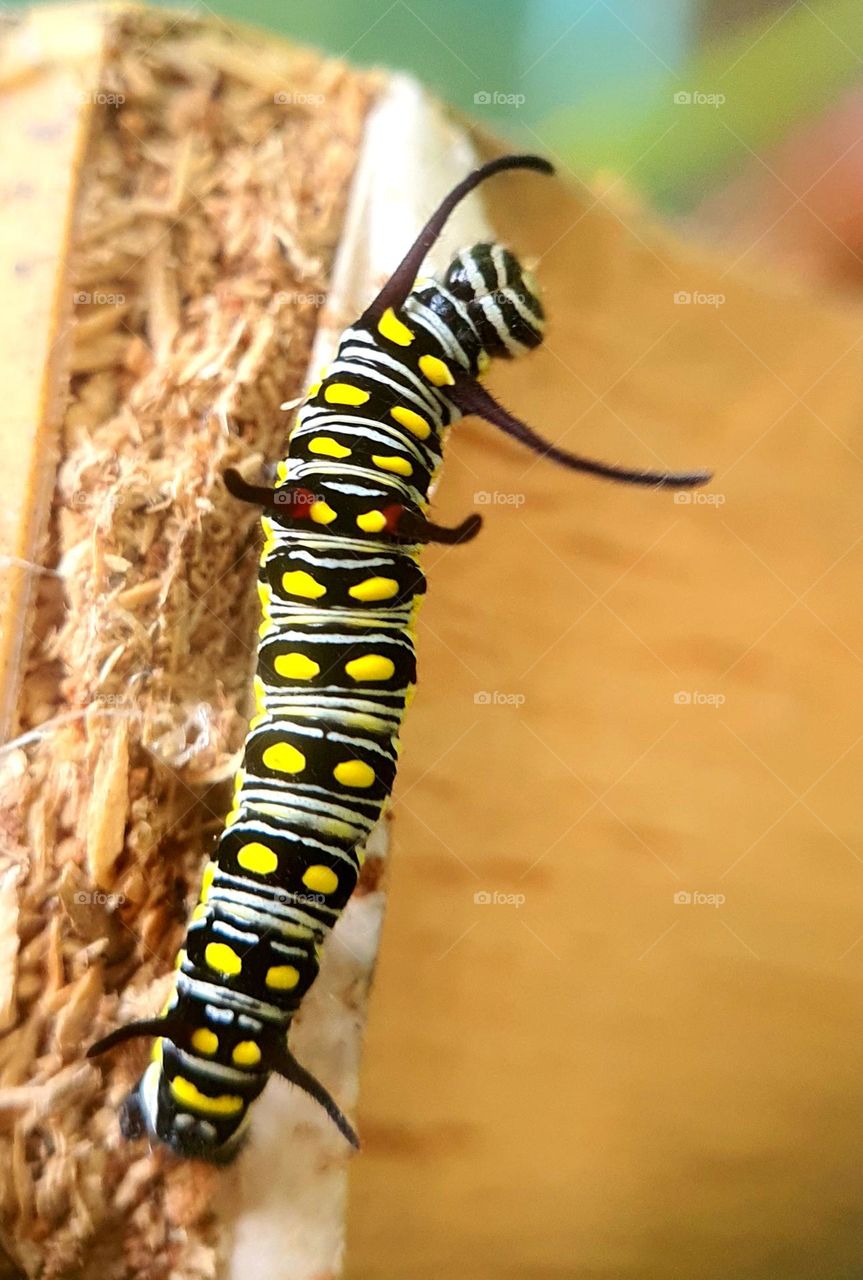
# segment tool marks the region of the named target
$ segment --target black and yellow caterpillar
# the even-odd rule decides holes
[[[400,725],[416,681],[414,620],[426,584],[418,562],[422,543],[467,541],[480,529],[476,514],[454,529],[436,526],[425,515],[448,429],[465,413],[477,414],[561,465],[634,484],[692,486],[708,479],[706,473],[672,474],[629,471],[585,459],[551,445],[500,406],[478,381],[493,357],[514,357],[541,343],[545,317],[532,280],[511,252],[499,244],[480,244],[458,254],[439,281],[416,282],[417,271],[453,207],[485,178],[517,167],[550,174],[549,162],[535,156],[506,156],[475,170],[448,195],[376,299],[343,337],[323,381],[310,388],[292,432],[288,459],[279,464],[275,489],[248,484],[234,471],[224,477],[232,494],[265,508],[259,588],[263,611],[255,689],[256,706],[224,831],[204,872],[202,887],[177,964],[175,988],[160,1017],[119,1028],[89,1049],[96,1054],[134,1035],[157,1036],[151,1063],[124,1104],[120,1123],[126,1136],[158,1138],[179,1154],[225,1162],[235,1153],[252,1103],[274,1071],[311,1093],[355,1146],[355,1133],[327,1091],[295,1060],[286,1043],[292,1018],[318,972],[321,947],[356,886],[364,843],[390,796],[396,771]]]

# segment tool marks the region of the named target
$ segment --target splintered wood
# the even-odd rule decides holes
[[[119,1051],[102,1065],[82,1060],[85,1043],[119,1021],[157,1013],[207,848],[228,806],[225,789],[244,737],[257,614],[255,513],[230,499],[219,477],[229,464],[251,473],[284,452],[288,418],[277,406],[300,392],[373,82],[334,63],[184,17],[117,11],[107,18],[108,51],[93,101],[92,134],[81,180],[66,303],[74,316],[54,499],[33,614],[26,683],[17,709],[19,734],[0,755],[0,1105],[0,1214],[9,1274],[213,1277],[223,1242],[211,1208],[212,1172],[121,1141],[116,1106],[141,1069],[140,1045]],[[30,75],[39,75],[44,53],[35,47]]]

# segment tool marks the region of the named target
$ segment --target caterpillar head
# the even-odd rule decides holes
[[[544,312],[532,274],[522,265],[510,250],[498,243],[481,243],[460,252],[449,266],[443,279],[444,288],[465,307],[476,330],[483,348],[489,356],[513,357],[537,346],[542,341],[545,323]]]

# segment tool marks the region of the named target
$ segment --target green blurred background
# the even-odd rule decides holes
[[[863,2],[859,0],[232,0],[188,4],[167,4],[181,12],[212,13],[265,27],[357,62],[409,69],[442,96],[504,136],[548,153],[582,173],[612,171],[666,212],[685,212],[740,168],[752,152],[763,153],[804,121],[817,119],[862,79],[863,70]]]
[[[359,62],[407,68],[442,95],[507,137],[549,151],[579,171],[626,173],[628,182],[662,209],[684,211],[743,162],[749,150],[764,151],[800,121],[818,115],[860,78],[863,65],[863,7],[860,0],[811,0],[806,4],[781,0],[493,0],[251,0],[214,0],[211,7],[220,14],[265,26]],[[705,101],[675,102],[675,94],[705,95]]]

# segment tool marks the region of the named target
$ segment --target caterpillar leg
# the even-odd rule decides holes
[[[481,529],[482,517],[474,512],[457,526],[449,527],[438,525],[400,504],[391,504],[382,510],[387,522],[381,531],[399,540],[411,543],[431,543],[454,544],[471,540]],[[239,500],[297,519],[307,515],[314,498],[307,490],[285,486],[274,488],[251,484],[232,468],[224,471],[224,479],[229,492]]]
[[[688,488],[704,484],[711,479],[711,473],[707,471],[683,472],[659,472],[628,469],[590,459],[561,448],[546,440],[535,430],[512,414],[503,406],[477,381],[463,375],[456,375],[455,385],[447,390],[447,395],[465,415],[472,414],[483,418],[535,452],[560,465],[619,482],[654,487]]]
[[[321,1106],[351,1146],[358,1150],[360,1144],[357,1134],[329,1092],[308,1070],[301,1065],[287,1047],[275,1042],[266,1047],[260,1066],[263,1071],[276,1073],[303,1090]],[[127,1024],[116,1029],[88,1047],[86,1057],[93,1058],[132,1038],[143,1037],[165,1037],[180,1048],[195,1047],[190,1037],[193,1030],[181,1019],[158,1017]],[[146,1104],[145,1090],[154,1090],[157,1064],[152,1063],[134,1090],[126,1098],[120,1111],[120,1124],[123,1135],[128,1138],[141,1138],[152,1131],[152,1121],[156,1110],[151,1099],[149,1110]],[[232,1158],[238,1144],[233,1138],[218,1148],[204,1142],[194,1154],[207,1159],[225,1162]],[[185,1134],[183,1154],[189,1154],[190,1134]],[[156,1134],[163,1140],[171,1143],[171,1134]]]
[[[89,1046],[86,1051],[86,1058],[93,1058],[132,1038],[143,1037],[153,1038],[164,1035],[174,1039],[183,1037],[184,1023],[175,1022],[168,1018],[158,1017],[127,1024],[117,1028]]]

